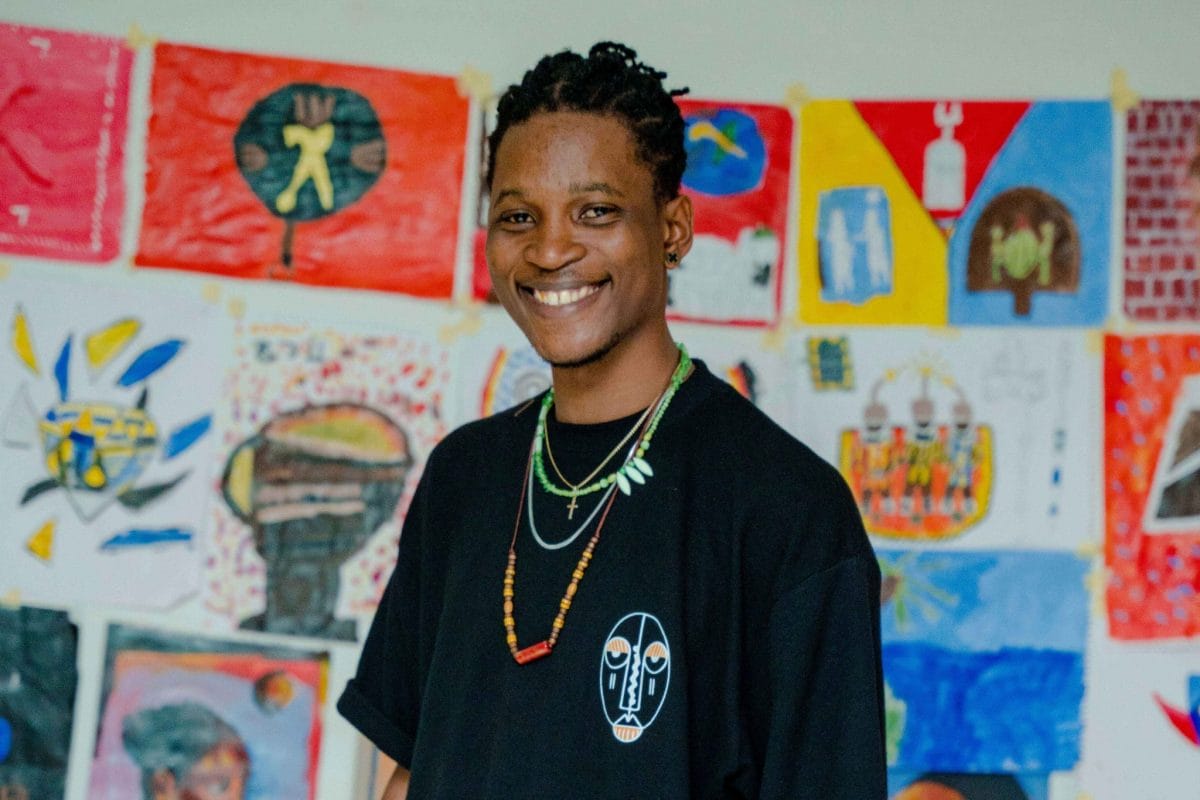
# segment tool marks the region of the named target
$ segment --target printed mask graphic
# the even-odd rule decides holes
[[[600,680],[600,693],[606,716],[618,741],[632,744],[653,723],[663,706],[669,685],[671,656],[666,634],[658,620],[650,614],[636,612],[625,616],[616,624],[606,639],[601,659]]]

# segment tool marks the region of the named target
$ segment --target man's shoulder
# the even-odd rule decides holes
[[[429,460],[455,462],[464,459],[485,457],[507,452],[519,442],[527,449],[532,428],[537,415],[536,398],[495,414],[460,425],[445,436],[434,448]]]

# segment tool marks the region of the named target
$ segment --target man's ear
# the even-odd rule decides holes
[[[693,211],[691,201],[688,196],[681,194],[664,204],[662,213],[664,241],[664,260],[668,268],[673,268],[679,264],[690,250],[693,242]]]
[[[177,800],[178,794],[175,777],[169,769],[161,768],[152,772],[151,781],[151,787],[153,800]]]

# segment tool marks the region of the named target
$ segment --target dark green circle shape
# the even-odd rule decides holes
[[[357,145],[379,139],[386,150],[381,124],[368,99],[352,90],[307,83],[296,83],[287,85],[258,101],[245,117],[234,136],[234,156],[239,170],[253,191],[270,213],[283,219],[295,221],[314,220],[337,212],[358,200],[377,180],[380,174],[362,171],[351,163],[351,150]],[[274,201],[291,182],[300,154],[300,147],[286,147],[283,130],[286,125],[299,123],[295,113],[296,94],[334,98],[333,113],[329,120],[334,126],[334,140],[325,157],[334,191],[332,208],[327,210],[321,205],[313,181],[307,179],[299,189],[295,208],[285,214],[278,211]],[[250,172],[238,158],[239,149],[246,144],[258,146],[268,156],[265,168]]]

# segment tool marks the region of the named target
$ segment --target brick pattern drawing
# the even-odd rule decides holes
[[[1125,313],[1134,320],[1151,322],[1200,320],[1200,101],[1145,101],[1127,114],[1126,156]]]

